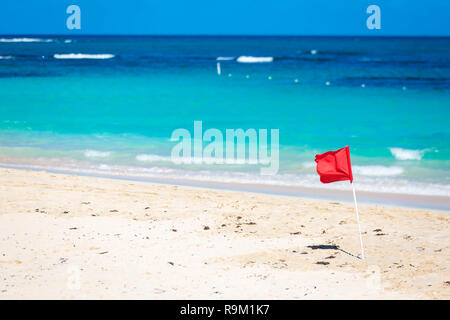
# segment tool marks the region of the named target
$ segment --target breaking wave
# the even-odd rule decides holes
[[[237,62],[244,63],[269,63],[273,61],[273,57],[261,57],[245,56],[241,56],[237,58]]]
[[[425,153],[429,149],[419,150],[410,149],[394,148],[389,148],[390,151],[394,157],[398,160],[421,160]]]
[[[56,59],[110,59],[115,57],[115,55],[111,54],[87,54],[75,53],[72,53],[68,54],[55,54],[52,56]]]
[[[55,40],[51,39],[47,39],[33,38],[2,38],[1,37],[0,42],[12,43],[17,42],[24,42],[28,43],[33,42],[52,42]]]

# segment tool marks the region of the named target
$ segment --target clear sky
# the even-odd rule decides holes
[[[196,35],[339,35],[401,35],[412,36],[417,35],[450,36],[450,0],[444,0],[269,0],[125,0],[1,0],[0,5],[0,34],[155,34],[160,35],[177,34]],[[72,4],[77,4],[81,9],[81,30],[68,30],[66,26],[67,13],[66,8]],[[366,8],[372,4],[377,4],[381,9],[381,30],[369,30],[366,26],[367,13]]]

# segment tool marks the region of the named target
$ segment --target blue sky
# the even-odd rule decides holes
[[[132,0],[128,1],[108,0],[25,0],[2,0],[0,6],[0,34],[152,34],[165,35],[169,34],[252,35],[361,35],[450,36],[450,0],[341,0],[337,1],[327,0],[221,0]],[[66,8],[73,3],[81,7],[81,30],[67,30],[66,25]],[[366,26],[367,13],[366,8],[372,4],[377,4],[381,9],[381,30],[368,30]]]

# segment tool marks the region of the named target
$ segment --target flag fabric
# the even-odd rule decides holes
[[[357,204],[355,188],[352,182],[353,178],[351,166],[349,146],[345,147],[335,151],[329,151],[325,153],[316,155],[315,158],[317,165],[316,169],[322,183],[329,183],[339,181],[343,181],[350,180],[353,190],[353,195],[354,199],[356,216],[357,218],[361,250],[361,260],[365,259],[359,215]]]
[[[325,153],[316,155],[315,157],[315,161],[317,164],[317,172],[320,177],[320,181],[323,183],[330,183],[332,182],[349,180],[351,183],[353,180],[351,165],[349,146],[345,147],[335,151],[329,151]]]

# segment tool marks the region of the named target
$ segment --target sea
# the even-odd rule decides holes
[[[0,166],[69,172],[82,174],[136,178],[150,181],[167,179],[240,184],[258,184],[268,186],[274,190],[282,186],[339,189],[348,188],[348,183],[320,184],[314,161],[315,154],[350,146],[354,177],[358,190],[406,194],[450,196],[450,38],[338,37],[178,36],[5,36],[0,36]],[[176,143],[171,137],[174,130],[183,128],[193,133],[195,121],[202,121],[203,131],[213,128],[225,133],[227,129],[279,129],[279,171],[273,175],[261,175],[262,163],[241,162],[217,164],[172,162],[171,153]]]

